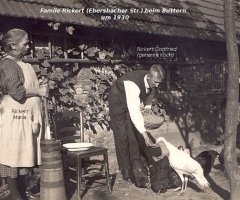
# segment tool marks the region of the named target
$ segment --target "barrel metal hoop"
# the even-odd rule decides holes
[[[51,188],[54,187],[59,187],[64,185],[64,180],[56,182],[44,182],[40,181],[40,186],[43,187]]]
[[[61,155],[55,155],[57,156],[47,157],[43,157],[42,155],[42,161],[56,161],[61,160]]]
[[[49,169],[44,169],[42,168],[39,170],[44,171],[50,171],[48,172],[54,171],[58,171],[63,170],[63,168]]]

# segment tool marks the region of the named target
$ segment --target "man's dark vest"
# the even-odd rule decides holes
[[[144,77],[149,73],[147,70],[139,70],[135,71],[129,72],[123,75],[119,78],[118,78],[114,84],[115,84],[119,92],[118,97],[121,102],[126,104],[126,97],[124,85],[124,81],[131,81],[135,83],[139,88],[140,90],[140,94],[139,96],[141,100],[143,100],[150,95],[146,93],[146,89],[144,81]]]

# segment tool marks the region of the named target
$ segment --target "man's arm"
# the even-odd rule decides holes
[[[153,144],[151,140],[148,135],[144,126],[144,121],[140,108],[140,100],[139,96],[140,94],[140,90],[136,84],[131,81],[124,81],[124,84],[126,96],[127,104],[131,120],[137,129],[142,135],[144,138],[145,142],[147,146],[152,146]]]
[[[140,96],[140,90],[139,88],[134,82],[130,81],[124,81],[124,84],[126,96],[127,104],[131,119],[133,123],[139,132],[142,133],[146,131],[145,127],[144,126],[144,121],[140,108],[140,99],[139,94]]]

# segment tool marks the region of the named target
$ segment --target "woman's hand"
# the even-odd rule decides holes
[[[40,124],[37,122],[32,122],[32,131],[34,135],[38,135],[40,131]]]
[[[37,94],[39,95],[37,96],[44,97],[48,97],[49,95],[49,89],[48,84],[42,84],[38,89]]]
[[[47,84],[43,84],[45,85],[42,85],[38,88],[26,88],[26,92],[25,96],[28,97],[38,96],[43,97],[48,97],[49,95],[49,88]]]

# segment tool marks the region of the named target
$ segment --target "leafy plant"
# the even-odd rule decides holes
[[[80,69],[76,66],[69,66],[71,65],[60,67],[53,66],[51,67],[45,67],[46,73],[49,80],[50,87],[51,91],[51,95],[54,100],[53,104],[56,105],[56,110],[60,111],[63,110],[83,110],[84,124],[86,130],[90,130],[96,133],[95,126],[96,125],[102,126],[102,129],[110,129],[110,123],[108,100],[108,96],[109,90],[114,81],[119,77],[125,73],[131,71],[135,69],[140,69],[144,67],[137,65],[133,67],[123,64],[116,64],[118,65],[111,64],[107,65],[103,64],[99,64],[96,66],[90,66],[91,72],[91,83],[86,94],[84,94],[84,90],[80,90],[82,96],[85,96],[85,99],[79,99],[75,98],[76,91],[74,85],[76,81],[76,76],[79,72]],[[88,48],[89,50],[84,53],[89,53],[89,57],[96,60],[100,59],[98,52],[103,52],[102,50],[94,48]],[[152,107],[154,114],[162,113],[162,105],[155,102]],[[77,48],[73,50],[77,52]],[[80,47],[78,51],[81,51]]]
[[[108,99],[107,101],[109,89],[112,84],[116,79],[117,77],[115,73],[113,72],[112,67],[104,65],[105,66],[99,67],[91,67],[91,71],[94,77],[90,80],[92,80],[93,84],[89,93],[88,100],[88,105],[87,105],[85,110],[84,111],[84,116],[87,126],[88,129],[92,129],[97,122],[102,128],[106,128],[108,129],[110,128],[109,124],[110,118],[109,119]]]
[[[38,65],[34,64],[33,66],[36,72],[40,82],[48,80],[48,83],[50,91],[50,96],[48,100],[50,109],[51,108],[51,112],[67,110],[83,110],[84,123],[85,129],[90,130],[94,132],[96,123],[104,129],[110,129],[109,121],[110,122],[108,103],[108,96],[109,90],[114,81],[124,73],[137,69],[142,69],[143,67],[139,65],[134,66],[130,66],[123,64],[98,64],[90,67],[91,71],[91,77],[90,79],[91,83],[88,87],[87,91],[82,88],[76,88],[77,77],[81,69],[77,63],[70,63],[64,64],[60,63],[56,64],[52,64],[50,61],[49,49],[42,47],[44,48],[39,48],[34,51],[34,56],[42,63]],[[99,61],[103,59],[122,59],[129,60],[133,54],[134,48],[130,47],[121,53],[119,54],[121,46],[111,42],[108,46],[104,46],[101,48],[95,47],[91,47],[87,44],[81,44],[68,50],[67,53],[71,55],[86,59]],[[58,58],[63,58],[63,51],[61,47],[55,45],[51,57]],[[157,106],[154,106],[154,113],[158,112]],[[76,98],[79,94],[82,98]]]

